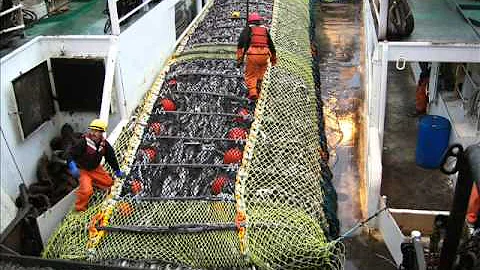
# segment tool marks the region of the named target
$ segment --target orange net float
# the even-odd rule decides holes
[[[131,191],[133,194],[137,194],[141,192],[142,188],[142,184],[138,179],[137,181],[136,179],[132,181],[131,186]]]
[[[243,157],[243,152],[238,148],[231,148],[224,153],[224,164],[229,164],[240,163]]]
[[[247,130],[242,128],[236,127],[234,128],[233,128],[229,131],[227,136],[229,139],[233,139],[237,140],[242,139],[246,139],[247,137]]]
[[[211,187],[213,196],[214,195],[217,195],[221,193],[223,188],[226,184],[228,181],[228,177],[224,176],[218,176],[212,183],[212,187]]]
[[[157,135],[157,136],[161,134],[162,130],[162,124],[159,122],[154,122],[150,124],[149,130],[156,135]]]
[[[168,98],[162,98],[160,102],[162,106],[164,111],[176,111],[176,106],[174,102],[170,99]]]
[[[123,216],[130,216],[133,212],[134,210],[131,204],[127,202],[119,202],[117,206],[118,212]]]
[[[149,162],[153,162],[154,161],[157,154],[156,150],[152,148],[146,148],[144,149],[143,150],[144,154],[148,157],[149,161]]]

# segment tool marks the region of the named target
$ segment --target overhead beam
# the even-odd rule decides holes
[[[388,61],[396,61],[400,59],[410,62],[437,62],[480,63],[480,44],[454,43],[415,42],[379,42],[377,48],[381,54],[383,46],[388,46]]]

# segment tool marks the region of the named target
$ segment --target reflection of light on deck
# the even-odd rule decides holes
[[[353,141],[355,137],[356,127],[355,129],[355,124],[351,116],[347,116],[338,119],[340,128],[342,132],[342,139],[341,144],[346,145],[354,144],[353,143]]]

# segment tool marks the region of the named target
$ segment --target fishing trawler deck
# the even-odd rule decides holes
[[[413,0],[409,1],[415,22],[415,27],[411,35],[402,41],[411,42],[419,42],[424,41],[438,43],[462,42],[463,43],[480,43],[480,25],[474,25],[475,19],[480,21],[480,5],[478,1],[466,0]],[[471,9],[462,9],[456,7],[464,7],[467,5],[471,6]],[[466,21],[467,17],[471,21]],[[466,15],[465,19],[462,14]]]

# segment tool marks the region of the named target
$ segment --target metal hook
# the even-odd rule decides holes
[[[459,161],[461,154],[462,156],[464,151],[462,145],[457,143],[458,144],[453,144],[445,153],[442,159],[440,170],[444,173],[448,175],[454,174],[454,173],[458,172],[459,168]]]
[[[402,56],[400,56],[398,60],[396,62],[396,66],[397,70],[404,70],[406,66],[406,58]]]
[[[65,56],[66,52],[65,54],[65,41],[62,41],[60,49],[60,56]]]

